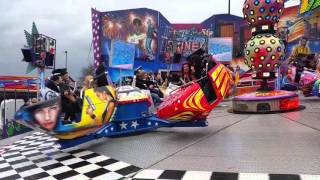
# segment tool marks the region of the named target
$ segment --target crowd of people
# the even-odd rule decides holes
[[[153,73],[144,71],[141,67],[137,68],[135,72],[136,80],[135,86],[141,89],[149,90],[153,99],[154,104],[157,105],[161,103],[165,93],[163,89],[171,84],[178,86],[184,85],[197,80],[206,75],[207,69],[204,67],[210,68],[208,64],[204,66],[204,63],[207,63],[211,61],[203,61],[205,56],[198,54],[192,54],[188,59],[186,63],[182,64],[181,71],[172,71],[167,73],[161,74],[159,72]]]

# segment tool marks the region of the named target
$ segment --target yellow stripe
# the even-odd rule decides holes
[[[224,79],[224,81],[221,88],[221,94],[224,98],[224,96],[226,92],[228,79],[227,74]]]
[[[228,84],[226,87],[226,91],[224,95],[222,96],[225,97],[229,91],[230,87],[230,81],[229,79]]]
[[[195,109],[197,109],[197,106],[193,103],[193,99],[195,99],[195,96],[197,92],[194,92],[190,97],[189,99],[188,97],[188,105]]]
[[[193,105],[190,105],[189,100],[190,102],[190,100],[194,95],[196,92],[194,92],[190,95],[189,95],[187,99],[183,102],[183,106],[186,108],[196,108],[191,106]]]
[[[167,119],[172,120],[189,120],[193,115],[194,114],[190,111],[185,111],[187,112],[181,112],[181,113],[176,115],[169,118]]]
[[[198,90],[190,95],[183,103],[183,106],[186,108],[192,108],[198,110],[196,109],[205,110],[205,109],[201,104],[201,102],[200,102],[203,95],[203,93],[201,89]]]
[[[219,74],[218,77],[215,82],[217,87],[220,87],[224,77],[225,72],[226,74],[226,70],[224,67]]]
[[[214,81],[216,81],[217,78],[219,73],[220,73],[221,70],[223,66],[221,63],[212,73],[211,76]]]
[[[206,109],[202,106],[200,100],[201,102],[201,99],[203,96],[204,95],[202,90],[200,89],[199,89],[196,94],[195,99],[196,104],[199,109],[204,110]]]

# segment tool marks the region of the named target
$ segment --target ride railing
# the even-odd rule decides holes
[[[16,80],[8,82],[2,82],[0,85],[0,139],[3,139],[27,132],[32,130],[24,126],[14,121],[13,121],[15,113],[23,106],[27,104],[27,102],[31,102],[31,98],[37,98],[38,89],[37,85],[33,81],[35,80]]]

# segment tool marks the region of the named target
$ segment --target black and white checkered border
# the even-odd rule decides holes
[[[20,140],[10,145],[6,145],[3,149],[2,154],[0,154],[0,180],[9,179],[58,179],[73,179],[77,180],[96,179],[121,179],[132,176],[135,173],[142,169],[130,164],[120,161],[83,149],[63,150],[59,150],[59,146],[55,143],[57,139],[54,138],[42,133],[35,133]]]
[[[0,149],[2,149],[2,151],[0,151],[0,156],[2,153],[6,153],[20,151],[26,151],[36,149],[42,149],[48,147],[59,149],[57,148],[61,147],[57,144],[56,143],[57,139],[46,134],[40,132],[36,132],[28,136],[26,136],[20,140],[19,141],[15,141],[13,144],[7,145],[1,148]]]
[[[274,174],[252,173],[237,173],[217,172],[195,171],[170,170],[145,169],[146,170],[142,170],[132,177],[131,180],[166,180],[170,179],[193,180],[320,180],[320,175],[286,174]]]

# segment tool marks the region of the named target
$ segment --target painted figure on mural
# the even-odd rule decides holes
[[[156,30],[153,24],[152,23],[151,19],[148,19],[147,22],[147,28],[146,37],[145,46],[147,53],[147,54],[149,57],[149,59],[154,59],[154,54],[152,48],[152,41],[156,33]]]
[[[133,19],[132,23],[133,31],[129,37],[128,38],[128,42],[132,43],[137,44],[140,46],[138,47],[142,47],[142,42],[145,38],[145,34],[143,34],[143,27],[142,22],[140,18],[136,18],[134,19]]]
[[[296,45],[293,49],[291,54],[289,58],[289,63],[293,63],[294,64],[296,68],[295,81],[297,84],[300,80],[301,74],[304,69],[305,64],[304,63],[307,55],[310,54],[310,50],[307,44],[308,43],[308,39],[304,37],[302,37],[299,42],[299,45]]]
[[[138,48],[136,48],[135,57],[141,57],[142,54],[141,49],[144,45],[143,43],[145,39],[146,35],[143,32],[143,26],[142,22],[140,18],[134,18],[132,22],[132,25],[133,29],[131,33],[128,37],[127,40],[127,42],[131,43],[136,44]]]
[[[306,55],[310,53],[310,50],[307,44],[308,43],[308,39],[304,37],[302,37],[299,42],[299,45],[298,45],[294,47],[290,56],[290,60],[293,61],[291,60],[296,60],[294,59],[298,57],[297,56],[301,54],[302,55]]]

